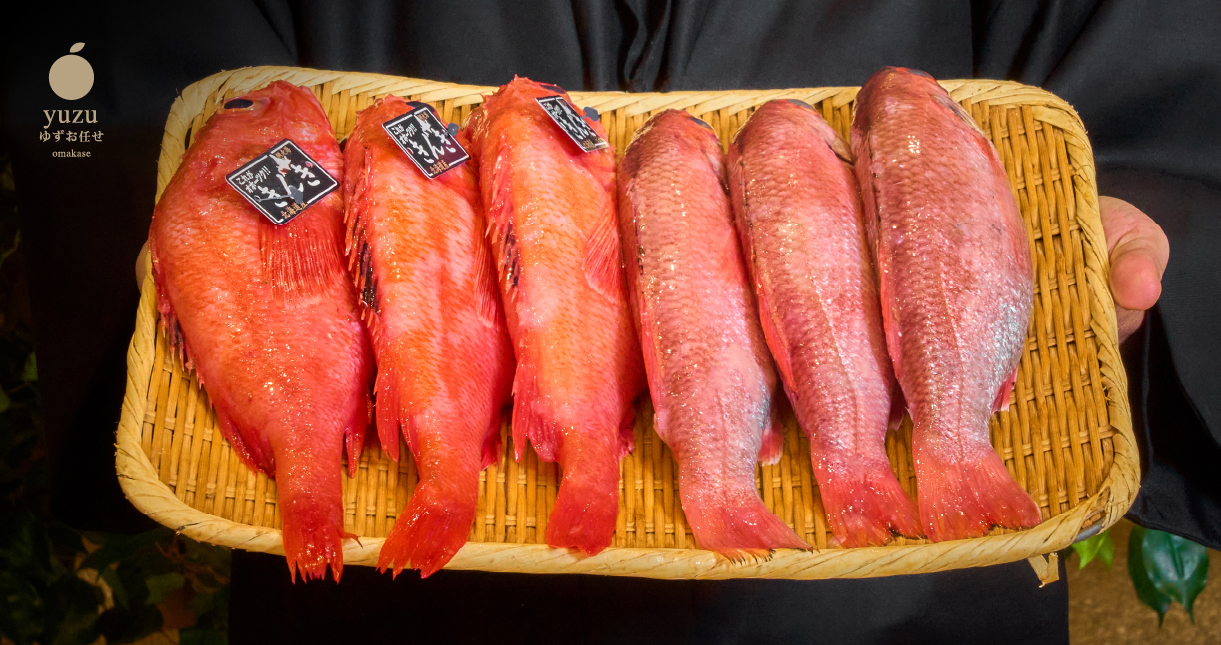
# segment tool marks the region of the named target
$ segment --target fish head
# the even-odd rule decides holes
[[[722,186],[728,194],[721,141],[714,129],[706,122],[683,110],[667,109],[653,116],[635,132],[625,155],[624,163],[631,163],[628,155],[634,145],[639,149],[636,155],[665,154],[681,163],[708,163],[721,179]]]
[[[931,75],[920,70],[900,67],[884,67],[873,74],[861,89],[855,100],[853,127],[867,129],[871,120],[878,110],[888,110],[891,106],[900,105],[917,109],[943,110],[951,114],[977,133],[980,138],[986,140],[984,134],[976,122]]]
[[[783,148],[791,143],[784,138],[784,132],[809,132],[821,140],[844,162],[853,163],[853,155],[849,146],[842,136],[827,123],[817,109],[808,103],[797,99],[775,99],[765,103],[756,110],[734,136],[732,147],[736,147],[739,153],[743,146],[754,146],[764,150],[773,147]]]

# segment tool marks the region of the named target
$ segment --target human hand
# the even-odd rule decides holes
[[[1110,258],[1110,286],[1116,309],[1119,337],[1121,343],[1139,329],[1144,320],[1146,310],[1156,304],[1161,292],[1161,280],[1169,258],[1169,242],[1161,228],[1139,209],[1120,199],[1102,196],[1099,200],[1101,218]]]

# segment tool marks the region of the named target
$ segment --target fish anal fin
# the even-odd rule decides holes
[[[890,386],[891,402],[887,425],[888,431],[897,431],[900,427],[905,414],[907,411],[906,400],[902,390],[892,376]]]
[[[535,374],[535,367],[530,360],[518,361],[513,388],[512,434],[515,457],[518,461],[522,459],[527,441],[532,445],[541,459],[548,462],[556,461],[559,449],[560,434],[554,422],[542,414]]]
[[[617,298],[623,289],[622,258],[613,201],[608,201],[607,206],[587,239],[584,260],[585,275],[590,286],[599,293],[609,298]]]
[[[992,409],[994,413],[1001,410],[1007,410],[1011,403],[1011,399],[1019,370],[1016,366],[1013,371],[1002,384],[997,393]]]
[[[481,453],[481,470],[497,463],[501,455],[502,447],[500,428],[502,424],[501,414],[497,414],[490,422],[484,438]]]
[[[260,446],[258,441],[248,442],[246,436],[229,415],[217,405],[215,410],[218,424],[223,437],[228,441],[243,463],[252,469],[274,478],[275,474],[275,460],[269,446]]]
[[[375,406],[377,434],[383,450],[393,461],[399,461],[399,433],[401,420],[399,414],[398,385],[392,369],[388,363],[379,366],[375,388],[377,398]]]

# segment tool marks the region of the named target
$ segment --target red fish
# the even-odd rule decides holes
[[[857,97],[852,139],[869,232],[878,264],[881,300],[888,350],[914,424],[913,447],[921,521],[929,538],[935,541],[981,536],[994,525],[1012,528],[1032,527],[1041,521],[1038,506],[1010,475],[989,442],[988,419],[993,412],[1008,405],[1033,307],[1033,274],[1027,232],[997,152],[972,119],[929,74],[901,68],[884,68],[871,77]]]
[[[418,107],[390,95],[361,112],[344,149],[349,264],[366,304],[363,309],[377,361],[377,426],[380,443],[397,462],[400,426],[421,475],[416,491],[381,548],[378,566],[398,573],[405,566],[416,567],[424,578],[444,566],[467,540],[476,511],[479,472],[499,457],[500,410],[509,400],[514,360],[496,287],[475,171],[470,163],[459,165],[430,181],[385,132],[381,124]],[[457,142],[469,147],[461,133]]]
[[[163,324],[207,389],[222,432],[247,465],[276,479],[285,553],[294,578],[299,568],[304,579],[324,578],[328,562],[337,581],[342,571],[343,509],[341,495],[341,459],[346,441],[349,468],[354,475],[370,411],[368,389],[373,367],[372,353],[359,315],[357,295],[344,269],[342,196],[335,190],[284,225],[274,225],[227,183],[225,177],[284,138],[289,138],[337,180],[342,180],[343,160],[325,113],[311,91],[278,80],[227,104],[203,126],[154,210],[149,241]]]
[[[640,351],[631,320],[615,219],[613,150],[606,148],[586,153],[557,126],[535,99],[558,94],[569,100],[561,89],[518,77],[492,95],[473,114],[467,126],[479,166],[481,188],[506,316],[518,363],[514,381],[513,438],[518,460],[528,439],[543,460],[559,462],[564,476],[545,532],[547,544],[596,554],[611,543],[618,510],[619,461],[632,447],[633,402],[645,387]],[[584,122],[605,139],[605,132],[599,123],[585,117]]]
[[[734,559],[774,547],[807,548],[806,544],[763,504],[755,485],[755,462],[776,463],[782,452],[782,436],[777,404],[780,391],[758,318],[733,222],[719,141],[708,125],[684,112],[669,109],[648,120],[625,152],[618,174],[619,220],[625,248],[635,251],[628,263],[629,284],[654,407],[657,432],[678,460],[681,505],[699,545]]]
[[[730,186],[739,233],[754,283],[763,330],[789,398],[810,441],[813,467],[830,527],[838,541],[846,548],[884,543],[894,535],[919,536],[915,505],[902,489],[889,464],[885,447],[894,378],[886,348],[874,271],[861,216],[861,203],[847,143],[806,103],[777,99],[761,106],[738,133],[728,153]]]

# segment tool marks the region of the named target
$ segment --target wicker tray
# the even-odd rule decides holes
[[[1027,531],[996,530],[983,538],[934,544],[900,538],[887,547],[843,549],[828,543],[830,536],[812,473],[807,439],[790,419],[783,458],[777,465],[760,467],[757,476],[764,502],[815,549],[777,551],[770,558],[738,565],[696,547],[679,506],[673,458],[652,428],[652,408],[643,401],[636,427],[636,449],[621,463],[620,512],[612,548],[588,559],[541,543],[557,487],[557,466],[539,461],[531,449],[520,464],[511,459],[511,435],[504,426],[504,457],[481,474],[478,514],[469,539],[447,568],[543,573],[583,573],[671,578],[758,577],[804,579],[920,573],[1029,559],[1042,580],[1056,579],[1055,552],[1115,522],[1129,507],[1138,488],[1139,470],[1108,282],[1108,256],[1099,217],[1092,151],[1078,116],[1067,103],[1041,89],[1002,81],[961,80],[942,83],[973,116],[998,148],[1028,227],[1037,272],[1035,305],[1011,408],[991,418],[991,440],[1012,474],[1039,504],[1045,522]],[[125,493],[138,508],[161,523],[198,540],[255,551],[283,553],[274,482],[247,469],[218,431],[206,394],[169,351],[158,324],[152,277],[145,280],[128,358],[128,383],[117,435],[117,471]],[[258,66],[220,73],[189,86],[170,108],[158,169],[158,198],[175,171],[193,134],[223,101],[280,79],[311,88],[325,107],[340,139],[353,128],[356,113],[385,93],[433,103],[445,120],[461,123],[491,89],[379,75]],[[856,87],[763,91],[681,92],[661,94],[571,93],[577,104],[598,108],[613,144],[621,154],[634,131],[653,113],[665,108],[685,109],[707,121],[726,143],[755,107],[774,98],[798,98],[816,106],[833,127],[847,134]],[[409,451],[401,447],[402,461],[395,464],[374,449],[361,457],[356,479],[344,478],[345,528],[363,538],[345,542],[345,564],[374,565],[381,543],[418,481]],[[914,492],[910,419],[886,441],[893,468],[909,493]]]

